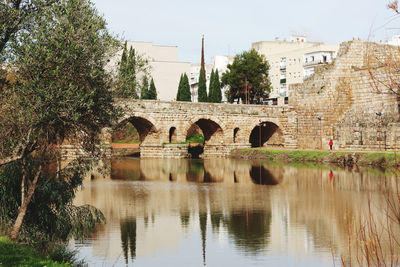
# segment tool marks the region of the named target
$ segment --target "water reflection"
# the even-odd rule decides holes
[[[284,175],[284,169],[281,167],[267,167],[260,164],[256,165],[248,164],[244,165],[232,160],[221,159],[205,160],[187,160],[165,159],[161,160],[128,158],[126,159],[118,159],[112,161],[111,179],[116,180],[143,181],[147,180],[158,181],[183,182],[206,183],[240,183],[268,185],[277,185],[282,182],[282,178]]]
[[[128,264],[129,256],[129,251],[131,256],[132,261],[135,259],[136,255],[136,218],[130,218],[126,220],[121,220],[120,224],[121,238],[122,250],[123,248],[124,255],[126,262],[126,264]]]
[[[255,184],[266,185],[276,185],[280,183],[272,173],[261,165],[257,166],[252,166],[250,173],[252,180]]]
[[[239,213],[234,213],[223,219],[223,223],[231,237],[234,241],[237,246],[245,251],[253,254],[262,251],[268,244],[270,236],[271,218],[271,212],[265,211],[242,211]]]
[[[381,191],[394,187],[396,179],[373,172],[357,170],[351,172],[339,169],[301,168],[286,166],[271,166],[265,163],[224,159],[202,160],[120,159],[112,161],[111,176],[95,175],[92,181],[88,180],[83,191],[79,193],[76,201],[81,204],[88,203],[100,208],[109,222],[98,231],[90,246],[92,264],[116,263],[122,265],[134,263],[138,266],[162,265],[185,266],[222,266],[241,266],[271,263],[271,259],[278,260],[273,265],[287,265],[287,259],[292,259],[296,266],[332,266],[332,247],[337,257],[346,251],[348,231],[344,213],[359,219],[367,208],[368,199],[372,199],[374,212],[378,212],[385,201]]]

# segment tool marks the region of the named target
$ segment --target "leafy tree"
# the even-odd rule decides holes
[[[271,86],[268,74],[269,69],[269,65],[264,56],[257,53],[258,52],[253,49],[235,56],[233,63],[228,65],[228,69],[222,76],[222,85],[229,85],[229,91],[227,91],[227,95],[230,102],[241,99],[243,103],[249,103],[257,99],[267,97],[271,89]]]
[[[3,62],[6,58],[4,53],[8,50],[11,40],[14,40],[17,34],[18,33],[24,30],[29,30],[32,23],[36,16],[37,16],[47,8],[52,5],[58,4],[61,2],[58,0],[8,0],[6,1],[4,0],[0,2],[0,62]]]
[[[148,80],[147,76],[144,76],[142,82],[140,97],[142,99],[149,99],[149,87]]]
[[[8,178],[20,178],[21,185],[20,190],[21,198],[18,202],[19,207],[17,211],[11,234],[12,239],[17,240],[26,214],[30,212],[28,208],[37,190],[45,189],[41,179],[53,176],[62,181],[68,181],[71,176],[66,174],[59,164],[60,157],[58,147],[68,138],[69,142],[89,152],[100,152],[96,147],[96,137],[103,128],[110,125],[115,113],[111,93],[111,75],[104,70],[108,60],[117,47],[117,42],[107,31],[105,22],[88,0],[68,0],[42,6],[41,11],[33,14],[29,24],[16,30],[14,37],[8,39],[4,59],[12,68],[6,70],[5,81],[0,92],[0,167],[2,171],[10,164],[14,164],[17,169],[13,175],[7,175]],[[72,199],[66,199],[66,203],[62,203],[53,207],[56,214],[75,211],[65,209]],[[77,177],[82,178],[84,166],[78,162],[73,169],[78,172]],[[16,76],[12,82],[9,78],[9,72]],[[74,190],[76,183],[65,187]],[[9,23],[1,18],[0,25]],[[52,174],[53,166],[57,166],[56,173]],[[13,73],[14,69],[19,71]]]
[[[127,42],[125,42],[122,54],[117,77],[114,87],[114,95],[117,97],[128,98],[132,98],[136,99],[139,98],[138,93],[140,84],[137,80],[137,75],[142,75],[147,76],[149,71],[148,61],[137,53],[131,46],[128,53]]]
[[[205,69],[201,68],[199,77],[198,90],[198,102],[206,102],[208,101],[207,96],[207,90],[205,77],[204,76],[204,70]]]
[[[156,100],[157,98],[157,93],[156,88],[154,83],[154,79],[152,78],[150,83],[150,87],[148,93],[148,99]]]

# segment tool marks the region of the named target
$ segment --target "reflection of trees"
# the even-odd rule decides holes
[[[223,217],[222,213],[216,212],[214,213],[212,213],[210,217],[211,217],[211,223],[213,231],[215,232],[219,231],[218,230],[221,222],[223,218]]]
[[[121,243],[124,254],[125,259],[127,264],[128,264],[128,257],[129,257],[128,253],[130,250],[131,258],[133,260],[136,256],[136,218],[132,218],[134,219],[129,219],[125,221],[121,221],[120,223],[121,239]]]
[[[196,182],[200,181],[199,180],[199,179],[204,171],[204,165],[203,161],[199,160],[190,160],[189,163],[189,169],[186,176],[187,177],[187,181]]]
[[[238,213],[233,213],[227,217],[224,218],[223,222],[227,229],[229,234],[233,238],[236,245],[244,250],[244,251],[252,253],[257,253],[263,250],[269,240],[270,236],[271,218],[272,216],[270,211],[241,211]]]
[[[187,228],[189,225],[190,218],[190,214],[185,212],[186,213],[181,213],[180,215],[181,225],[182,227]]]
[[[204,267],[206,264],[206,241],[207,223],[207,212],[202,212],[204,213],[199,213],[199,221],[201,233],[202,243],[202,249],[203,261]]]

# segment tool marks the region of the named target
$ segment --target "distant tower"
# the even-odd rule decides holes
[[[205,67],[204,52],[204,34],[202,37],[202,43],[201,58],[201,68],[203,68],[204,72],[204,79],[206,79],[206,71]]]

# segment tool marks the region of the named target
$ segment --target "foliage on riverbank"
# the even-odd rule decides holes
[[[247,148],[249,149],[235,150],[231,152],[231,157],[235,158],[250,159],[264,159],[277,162],[301,162],[330,163],[342,166],[351,166],[355,165],[362,166],[370,166],[386,168],[391,167],[399,167],[400,156],[395,153],[367,152],[346,152],[342,151],[338,152],[320,151],[285,150],[276,150],[261,148]]]
[[[48,256],[46,259],[41,258],[35,254],[33,249],[29,248],[17,243],[12,242],[6,237],[0,237],[0,265],[3,266],[48,266],[46,267],[53,266],[73,266],[68,263],[60,263],[50,260]]]
[[[204,136],[201,134],[196,134],[190,137],[186,140],[186,143],[196,143],[203,144],[204,142]]]

